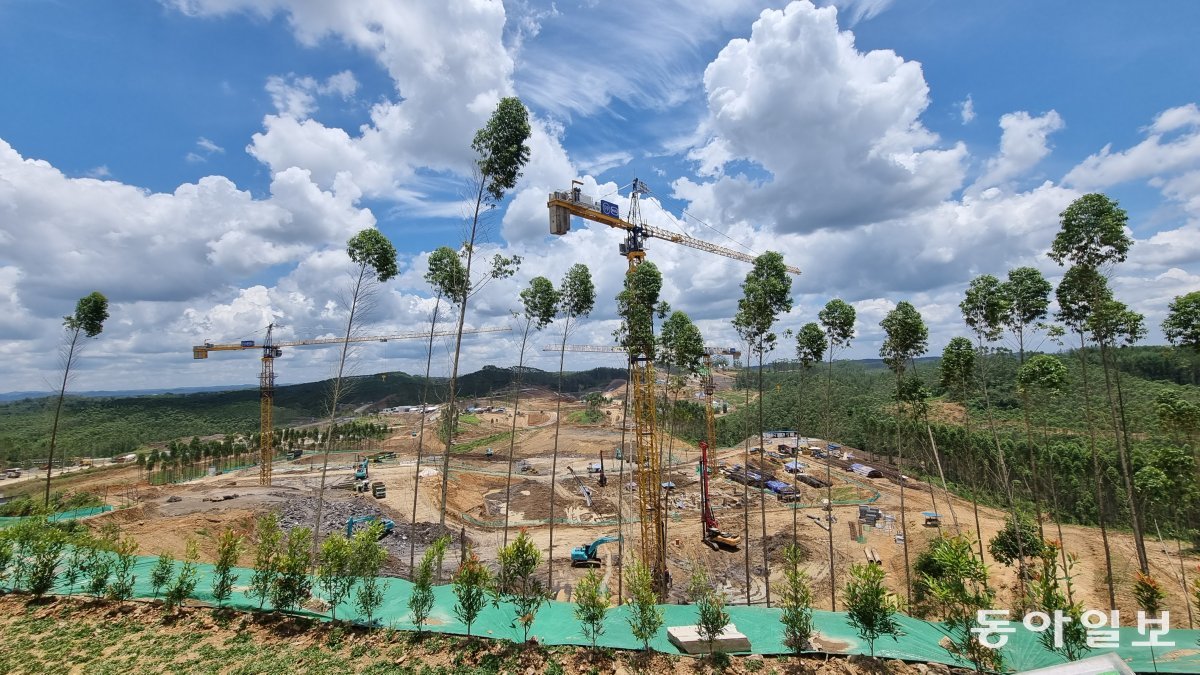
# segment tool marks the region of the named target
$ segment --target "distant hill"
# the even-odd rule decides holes
[[[70,394],[75,397],[92,398],[123,398],[165,394],[181,394],[232,391],[256,388],[253,385],[218,385],[205,387],[186,387],[163,389],[118,390],[74,391]],[[53,396],[53,392],[18,391],[0,393],[0,402],[5,402]]]
[[[65,400],[58,445],[65,453],[107,456],[130,451],[145,444],[203,435],[257,432],[259,423],[259,391],[253,387],[232,390],[133,395],[129,392],[92,396],[73,394]],[[0,403],[0,457],[10,461],[28,457],[45,457],[55,397],[45,395]],[[420,404],[424,385],[424,379],[401,372],[389,372],[349,378],[343,403],[349,409],[367,404],[379,407]],[[281,426],[318,419],[328,414],[328,398],[331,380],[277,387],[275,398],[275,421]],[[480,370],[459,377],[460,398],[469,399],[501,394],[513,386],[513,370],[488,365]],[[626,369],[601,368],[564,374],[563,391],[575,395],[597,390],[626,375]],[[522,386],[556,388],[558,374],[526,368]],[[429,401],[445,401],[449,386],[447,378],[430,378]]]

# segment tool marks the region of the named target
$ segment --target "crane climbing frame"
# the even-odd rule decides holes
[[[274,324],[269,324],[265,338],[261,344],[251,340],[244,340],[234,343],[213,343],[207,341],[192,348],[194,360],[207,359],[209,352],[230,351],[261,350],[261,368],[259,377],[260,391],[260,427],[259,484],[265,486],[272,485],[272,462],[275,453],[274,444],[273,401],[276,387],[274,367],[274,359],[282,356],[284,347],[337,345],[350,343],[383,342],[398,340],[453,336],[457,333],[453,330],[369,336],[352,336],[348,338],[319,338],[277,342],[273,338]],[[512,329],[505,327],[463,329],[464,334],[507,332]]]
[[[651,570],[655,592],[665,599],[669,578],[666,562],[665,518],[661,492],[661,467],[655,441],[656,427],[656,407],[652,390],[655,380],[653,364],[653,345],[627,345],[623,348],[628,352],[634,423],[634,438],[641,531],[640,558]],[[547,201],[551,234],[564,235],[570,231],[572,215],[625,231],[625,240],[619,246],[619,251],[628,261],[628,272],[632,272],[646,257],[645,245],[647,238],[667,241],[744,262],[755,262],[754,256],[644,224],[641,216],[639,196],[650,193],[645,184],[635,178],[632,185],[626,219],[621,219],[618,205],[604,200],[596,200],[582,192],[582,181],[573,180],[570,190],[551,192]],[[784,266],[789,273],[800,274],[798,267]]]

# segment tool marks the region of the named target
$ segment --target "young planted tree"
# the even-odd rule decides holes
[[[374,626],[374,618],[383,603],[387,585],[379,579],[380,570],[387,557],[387,551],[378,542],[383,533],[383,524],[377,521],[372,523],[369,527],[357,530],[351,540],[352,575],[359,581],[354,596],[354,606],[360,615],[365,617],[367,626]]]
[[[885,333],[885,339],[879,351],[881,357],[896,376],[896,439],[899,470],[903,472],[903,446],[901,431],[902,380],[906,369],[915,358],[927,351],[928,331],[920,314],[911,303],[902,301],[879,323]],[[900,534],[902,538],[905,563],[905,583],[908,603],[912,601],[911,569],[906,515],[905,480],[900,480]]]
[[[183,563],[173,581],[168,586],[164,595],[164,609],[169,612],[183,607],[186,600],[192,597],[198,582],[198,569],[199,551],[195,539],[188,539]]]
[[[57,575],[57,571],[66,543],[66,537],[62,530],[43,521],[35,520],[36,526],[29,530],[31,536],[21,549],[24,554],[24,569],[22,573],[26,590],[37,599],[52,591]]]
[[[356,265],[349,294],[347,320],[340,352],[337,371],[332,383],[329,404],[328,431],[324,449],[317,504],[315,525],[313,529],[311,558],[315,558],[322,525],[325,486],[330,453],[335,435],[333,430],[337,420],[340,403],[344,393],[344,375],[352,337],[356,324],[364,307],[369,305],[377,286],[395,277],[398,272],[395,246],[378,229],[368,228],[360,231],[349,240],[347,246],[348,257]]]
[[[982,644],[975,631],[980,625],[978,618],[980,611],[993,608],[994,592],[989,588],[987,569],[983,562],[974,556],[971,542],[963,536],[938,538],[931,546],[930,554],[941,573],[936,577],[926,576],[922,581],[939,610],[951,644],[949,652],[974,663],[977,672],[1002,670],[1002,656],[1000,651]]]
[[[415,571],[413,582],[413,588],[408,603],[412,622],[417,628],[418,633],[422,632],[423,626],[431,611],[434,603],[433,585],[436,572],[441,566],[445,552],[450,540],[448,536],[442,536],[437,539],[426,549],[419,567]]]
[[[607,588],[603,586],[601,575],[595,570],[589,570],[585,576],[576,585],[573,598],[575,603],[574,615],[579,620],[585,636],[590,641],[592,649],[596,649],[597,638],[604,633],[603,622],[612,602],[611,593]]]
[[[460,566],[453,579],[453,591],[456,597],[456,602],[453,612],[466,625],[468,638],[470,637],[473,624],[486,605],[488,598],[488,591],[492,578],[488,569],[472,551]]]
[[[514,398],[505,490],[505,521],[502,546],[507,546],[510,520],[510,504],[517,424],[523,379],[525,373],[524,362],[530,331],[540,331],[552,322],[557,311],[560,297],[548,278],[539,276],[532,279],[528,287],[519,292],[523,310],[518,319],[524,322],[518,360],[518,366],[513,379]]]
[[[868,564],[854,564],[850,571],[850,578],[843,591],[843,598],[847,611],[847,617],[851,625],[857,630],[860,637],[868,643],[871,658],[875,655],[874,645],[877,638],[888,635],[895,639],[902,634],[900,626],[895,617],[900,607],[900,600],[888,591],[884,583],[885,573],[881,566]]]
[[[462,281],[458,285],[459,295],[444,294],[458,305],[459,312],[448,392],[447,414],[456,415],[457,380],[474,255],[481,233],[482,217],[500,204],[506,192],[515,186],[530,153],[527,141],[531,134],[527,109],[517,97],[503,97],[485,125],[478,130],[470,146],[476,155],[472,187],[473,197],[471,221],[462,246],[465,259]],[[445,444],[441,491],[440,526],[445,525],[449,459],[453,445],[454,425],[451,417]],[[493,270],[500,258],[495,256]]]
[[[1108,538],[1103,482],[1104,473],[1098,447],[1096,426],[1092,417],[1092,409],[1088,359],[1086,351],[1089,321],[1095,304],[1093,286],[1104,286],[1102,277],[1092,268],[1076,266],[1068,269],[1056,290],[1056,298],[1060,308],[1057,316],[1058,320],[1079,337],[1079,349],[1075,350],[1079,360],[1083,398],[1083,409],[1092,462],[1094,491],[1097,508],[1097,518],[1105,555],[1106,583],[1109,597],[1110,609],[1116,609],[1116,602],[1111,551]]]
[[[312,531],[307,528],[300,527],[288,531],[285,546],[278,562],[278,570],[271,591],[271,601],[276,610],[286,612],[293,611],[301,606],[309,597],[312,586],[312,581],[308,574],[312,561]]]
[[[254,570],[249,587],[250,597],[259,599],[259,610],[262,610],[266,600],[272,596],[276,578],[278,577],[283,554],[283,535],[279,525],[278,513],[272,512],[259,518],[257,525],[258,543],[256,547]],[[164,563],[165,552],[159,559],[159,566],[156,571],[165,565],[169,575],[173,563],[168,557]]]
[[[226,528],[220,535],[218,539],[217,560],[215,565],[212,586],[212,595],[218,602],[219,606],[223,607],[225,602],[231,597],[233,587],[237,580],[237,576],[232,569],[236,564],[241,551],[242,538],[230,528]]]
[[[75,538],[72,542],[65,561],[62,576],[63,581],[67,586],[67,593],[68,597],[72,596],[76,585],[86,572],[85,563],[88,554],[94,545],[89,535],[83,534]],[[5,581],[7,569],[12,559],[12,542],[0,535],[0,582]]]
[[[828,342],[826,376],[823,391],[822,417],[823,421],[823,433],[827,442],[831,441],[834,434],[831,396],[832,392],[832,364],[837,351],[848,347],[854,335],[856,312],[852,306],[840,299],[833,299],[817,314]],[[831,611],[836,611],[836,585],[832,521],[828,533],[828,541]],[[826,465],[827,499],[832,509],[833,500],[832,495],[831,458],[827,457],[825,461]]]
[[[780,314],[789,312],[792,308],[791,283],[781,254],[769,250],[756,258],[753,268],[747,275],[742,285],[743,296],[738,303],[738,311],[733,321],[734,327],[758,359],[758,421],[760,448],[764,446],[763,401],[763,359],[765,352],[774,348],[777,336],[770,330]],[[763,573],[767,607],[771,605],[770,574],[765,509],[766,500],[764,496],[760,503],[760,511],[762,527]],[[746,521],[746,542],[748,551],[749,538],[748,517],[744,517]],[[745,466],[749,464],[748,450],[745,459]]]
[[[803,551],[796,543],[785,548],[785,576],[786,580],[783,592],[781,621],[784,627],[784,644],[797,655],[810,648],[814,630],[812,611],[813,597],[810,578],[802,566],[804,559]]]
[[[556,398],[556,414],[552,456],[550,503],[549,551],[547,562],[547,588],[553,589],[555,517],[554,512],[557,491],[554,484],[557,479],[557,463],[561,422],[562,389],[566,342],[572,328],[571,320],[583,318],[589,314],[595,303],[595,291],[589,270],[586,265],[576,264],[569,269],[562,282],[558,294],[557,312],[563,319],[562,340],[560,344],[560,359],[558,381],[558,394]]]
[[[152,568],[150,579],[151,585],[155,598],[157,598],[162,589],[168,584],[174,574],[175,559],[171,554],[164,552],[158,556],[155,566]]]
[[[730,618],[725,609],[725,599],[723,594],[715,589],[710,580],[706,569],[698,564],[694,567],[689,586],[689,599],[697,608],[697,632],[700,638],[706,641],[708,654],[715,654],[714,644],[729,624]]]
[[[658,599],[655,591],[651,572],[644,562],[636,558],[631,565],[626,568],[626,583],[630,597],[626,619],[633,637],[642,642],[644,651],[649,652],[650,642],[657,634],[664,622],[663,610],[657,605]]]
[[[1111,293],[1104,282],[1104,275],[1116,264],[1124,261],[1133,242],[1127,231],[1128,216],[1118,203],[1102,194],[1090,193],[1075,200],[1060,215],[1060,228],[1048,254],[1051,259],[1063,266],[1068,264],[1090,271],[1088,283],[1081,284],[1077,290],[1083,293],[1090,307],[1087,317],[1089,324],[1104,303],[1111,302]],[[1149,569],[1143,534],[1144,528],[1134,495],[1127,440],[1121,436],[1119,418],[1124,416],[1124,408],[1119,396],[1114,398],[1109,382],[1113,368],[1109,361],[1110,344],[1097,340],[1112,413],[1119,465],[1131,518],[1135,547],[1141,572],[1148,575]]]
[[[337,607],[349,597],[357,578],[355,574],[356,561],[353,556],[352,542],[340,534],[335,534],[326,538],[321,545],[317,568],[317,585],[323,593],[329,605],[332,619],[336,621]]]
[[[114,551],[115,557],[112,568],[113,578],[108,587],[107,594],[108,598],[122,603],[132,597],[136,578],[133,573],[133,569],[136,562],[137,544],[135,540],[130,537],[126,537],[115,544]]]
[[[98,598],[104,596],[107,590],[112,570],[113,561],[108,545],[100,541],[96,541],[86,552],[83,563],[83,572],[85,579],[85,585],[84,590],[91,595]]]
[[[98,292],[92,292],[78,301],[73,315],[64,317],[65,339],[62,351],[63,375],[53,420],[47,465],[44,500],[44,504],[48,507],[50,503],[50,484],[59,423],[66,389],[70,378],[71,370],[84,345],[83,339],[94,338],[102,332],[104,322],[109,317],[107,297]]]
[[[1074,556],[1063,556],[1060,563],[1056,552],[1058,548],[1050,544],[1042,554],[1040,573],[1030,586],[1033,609],[1051,616],[1060,611],[1065,619],[1060,636],[1053,630],[1042,631],[1037,638],[1046,650],[1060,654],[1069,662],[1078,661],[1090,648],[1087,644],[1087,629],[1082,622],[1083,605],[1069,599],[1073,596],[1073,572]]]
[[[1029,570],[1030,562],[1039,559],[1046,552],[1046,543],[1038,534],[1036,526],[1023,516],[1015,518],[1011,517],[1006,521],[1005,526],[990,542],[988,549],[994,559],[1007,567],[1015,563],[1017,567],[1019,584],[1021,591],[1023,604],[1029,581],[1032,577]]]
[[[528,642],[530,629],[538,611],[547,598],[546,590],[534,575],[542,560],[542,554],[523,528],[514,540],[498,552],[500,569],[495,590],[494,605],[501,600],[513,604],[515,615],[512,626],[520,625],[524,634],[524,641]]]

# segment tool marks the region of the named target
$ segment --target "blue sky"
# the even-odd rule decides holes
[[[623,272],[614,232],[582,225],[558,240],[547,235],[545,194],[579,176],[592,193],[610,195],[638,176],[655,190],[643,213],[650,223],[758,252],[774,248],[805,272],[794,283],[795,308],[777,328],[797,328],[835,296],[859,309],[858,336],[847,356],[875,356],[881,316],[898,300],[912,300],[931,325],[931,354],[964,330],[956,306],[970,277],[1034,264],[1055,281],[1062,271],[1044,257],[1062,208],[1085,191],[1104,191],[1129,209],[1136,244],[1128,262],[1111,272],[1117,295],[1147,316],[1153,342],[1170,297],[1200,288],[1200,117],[1195,86],[1200,65],[1190,33],[1200,18],[1196,2],[1077,3],[848,0],[833,3],[689,2],[322,2],[315,0],[172,0],[113,3],[0,1],[0,194],[0,390],[43,389],[55,374],[61,317],[85,293],[100,289],[113,301],[112,318],[81,364],[76,387],[108,389],[243,383],[255,376],[250,353],[190,362],[190,344],[254,336],[274,320],[286,339],[338,334],[346,279],[345,239],[362,227],[377,226],[398,245],[402,275],[379,290],[366,333],[393,334],[425,326],[433,302],[420,277],[429,250],[458,242],[470,139],[501,95],[520,95],[534,119],[533,155],[521,182],[490,221],[488,250],[524,256],[518,276],[489,286],[467,312],[470,325],[504,325],[520,288],[535,274],[557,281],[573,262],[587,262],[596,278],[601,302],[571,341],[606,344],[615,325],[613,300]],[[658,243],[650,251],[667,276],[666,300],[695,317],[711,344],[729,344],[743,264]],[[423,369],[422,345],[398,342],[358,353],[358,372]],[[290,352],[279,367],[282,382],[328,377],[333,349]],[[465,367],[516,363],[515,344],[491,338],[470,342]],[[439,345],[434,370],[447,370],[446,345]]]

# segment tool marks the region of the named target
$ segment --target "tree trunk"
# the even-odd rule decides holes
[[[73,331],[69,347],[59,394],[56,406],[49,449],[49,456],[47,462],[46,483],[45,487],[44,504],[48,509],[49,506],[52,470],[57,433],[61,412],[65,396],[65,390],[68,382],[70,370],[73,364],[75,352],[82,328],[76,327]]]
[[[507,546],[510,522],[510,509],[511,487],[515,449],[515,441],[517,433],[517,421],[522,381],[523,383],[523,361],[526,349],[528,335],[532,324],[531,320],[526,317],[526,325],[523,333],[519,357],[518,370],[514,379],[515,397],[513,408],[513,419],[511,427],[510,446],[508,457],[505,494],[505,512],[503,536],[503,546]]]
[[[749,503],[749,487],[748,483],[749,461],[750,417],[749,402],[750,389],[747,377],[745,394],[746,410],[746,416],[743,430],[746,434],[744,445],[743,482],[743,520],[745,541],[743,545],[745,564],[746,605],[751,605],[751,573],[750,550],[749,518],[748,513]],[[748,348],[746,364],[748,369],[750,358],[749,354],[753,349],[753,345],[748,340]]]
[[[905,491],[906,483],[903,462],[903,447],[901,431],[902,409],[900,400],[901,380],[900,372],[896,371],[896,430],[897,464],[900,474],[900,518],[899,527],[902,538],[905,572],[906,598],[908,606],[912,605],[911,567],[907,531],[906,500]],[[831,461],[828,456],[825,461]],[[829,527],[832,531],[832,521]]]
[[[452,450],[456,421],[456,393],[457,377],[461,353],[461,344],[470,285],[471,273],[476,235],[486,181],[481,177],[479,181],[470,233],[467,245],[467,260],[465,268],[464,295],[461,300],[456,332],[455,346],[448,395],[448,401],[446,412],[448,419],[442,474],[439,529],[445,529],[448,492],[449,462]],[[442,572],[440,564],[438,577],[440,581]]]
[[[1084,333],[1080,332],[1081,345],[1079,351],[1082,383],[1084,392],[1084,404],[1085,420],[1089,435],[1090,449],[1092,458],[1098,521],[1105,555],[1106,578],[1111,610],[1116,610],[1115,590],[1110,547],[1107,535],[1107,530],[1104,509],[1101,466],[1095,430],[1091,414],[1090,389],[1088,375],[1087,359],[1085,349],[1086,345]]]
[[[627,377],[621,422],[621,457],[618,463],[618,475],[617,498],[618,544],[617,579],[618,588],[617,597],[618,606],[623,600],[623,558],[624,546],[623,527],[624,479],[624,469],[628,454],[625,444],[628,414],[630,405],[629,400],[633,364],[631,360],[627,367]]]
[[[555,507],[556,498],[557,464],[559,444],[559,434],[561,423],[561,411],[563,375],[565,360],[565,345],[569,332],[570,314],[565,317],[562,340],[560,347],[560,360],[558,378],[558,394],[556,398],[556,410],[555,431],[552,455],[552,465],[550,479],[550,506],[549,517],[550,521],[549,538],[549,552],[547,562],[548,571],[547,584],[547,590],[552,594],[554,593],[553,580],[554,559]]]
[[[766,491],[760,489],[760,508],[764,570],[765,599],[767,607],[771,607],[770,580],[770,571],[765,506],[767,497]],[[763,345],[761,339],[758,354],[759,367],[758,378],[758,414],[760,444],[759,448],[761,461],[765,465],[765,439],[764,435],[763,364]],[[829,527],[832,531],[832,522]],[[765,488],[765,481],[762,487]]]
[[[342,393],[342,380],[357,306],[367,275],[367,264],[362,264],[351,295],[350,309],[345,332],[345,340],[342,345],[337,374],[334,381],[330,407],[329,428],[323,455],[323,463],[319,488],[315,529],[314,527],[311,558],[316,566],[321,538],[321,528],[323,515],[324,493],[330,451],[334,436],[333,428],[336,423],[338,407]]]
[[[823,434],[827,444],[825,461],[826,465],[827,499],[830,508],[829,515],[832,516],[833,501],[832,496],[831,459],[829,455],[828,446],[832,432],[832,418],[831,403],[833,344],[832,338],[829,345],[829,356],[827,367],[823,406],[824,428]],[[837,591],[835,571],[835,559],[832,517],[828,522],[828,545],[831,611],[836,611],[837,599]]]
[[[430,379],[432,348],[440,305],[441,294],[439,293],[435,301],[435,307],[431,318],[429,342],[427,349],[427,360],[421,400],[420,417],[418,428],[418,438],[417,459],[414,477],[414,486],[412,520],[410,535],[410,567],[409,571],[415,581],[415,563],[417,510],[421,467],[423,456],[423,448],[424,432]]]
[[[1142,511],[1134,509],[1132,474],[1129,458],[1129,454],[1131,445],[1121,384],[1120,368],[1116,361],[1116,355],[1110,347],[1104,350],[1108,352],[1115,383],[1116,396],[1115,403],[1118,416],[1113,422],[1120,427],[1121,437],[1118,446],[1126,490],[1130,497],[1131,513],[1133,524],[1133,531],[1142,574],[1149,574],[1149,565],[1144,542],[1145,526]]]

